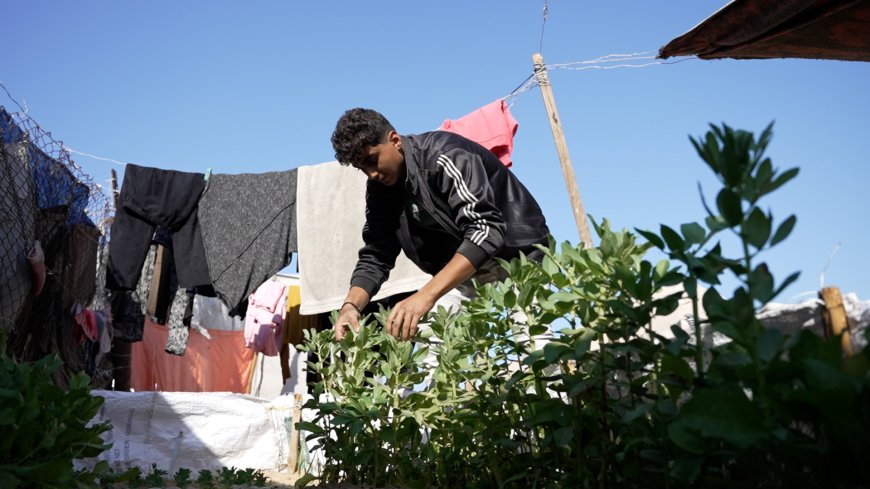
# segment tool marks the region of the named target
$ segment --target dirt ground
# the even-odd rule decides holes
[[[279,489],[288,489],[297,487],[294,484],[297,477],[286,473],[266,471],[264,471],[264,475],[269,479],[266,488]],[[365,485],[347,484],[343,483],[339,484],[320,484],[313,483],[306,488],[315,489],[374,489],[374,486]],[[231,489],[263,489],[252,485],[233,485]],[[161,489],[181,489],[170,481]],[[187,485],[187,489],[199,489],[196,484]],[[389,486],[381,489],[404,489],[397,486]],[[112,489],[124,489],[120,486],[116,486]]]

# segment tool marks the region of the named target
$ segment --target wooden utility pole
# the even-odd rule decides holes
[[[533,57],[534,72],[543,97],[555,143],[562,169],[580,239],[585,249],[592,246],[591,236],[583,205],[578,190],[572,164],[554,99],[546,68],[541,55],[537,52]]]
[[[819,293],[820,298],[824,301],[825,307],[822,314],[825,328],[825,338],[841,334],[841,347],[845,357],[849,357],[853,354],[848,319],[842,299],[841,293],[839,287],[824,287]]]

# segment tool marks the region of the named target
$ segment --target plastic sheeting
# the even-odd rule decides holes
[[[89,467],[102,460],[106,460],[115,471],[122,471],[135,466],[149,473],[153,464],[171,474],[181,468],[197,471],[205,469],[218,470],[223,467],[249,468],[263,470],[281,470],[286,466],[289,443],[284,421],[291,416],[292,411],[278,404],[245,395],[226,393],[190,393],[93,391],[93,394],[104,398],[106,402],[92,422],[110,421],[113,429],[103,434],[103,439],[113,446],[96,458],[76,462],[79,467]]]

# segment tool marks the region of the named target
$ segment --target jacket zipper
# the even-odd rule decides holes
[[[410,196],[412,201],[420,206],[427,212],[443,227],[455,238],[462,241],[462,238],[459,234],[459,230],[455,228],[455,224],[451,221],[444,219],[436,209],[434,211],[428,207],[422,202],[419,201],[413,193],[409,191]],[[421,190],[421,195],[426,193],[428,189],[421,185],[419,187]],[[425,201],[428,196],[430,203],[432,199],[427,195],[423,195]]]

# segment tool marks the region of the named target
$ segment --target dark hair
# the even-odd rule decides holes
[[[370,109],[360,108],[354,108],[345,112],[338,121],[331,138],[336,158],[341,164],[346,165],[354,163],[360,156],[364,147],[376,145],[384,141],[387,134],[395,129],[381,113]]]

